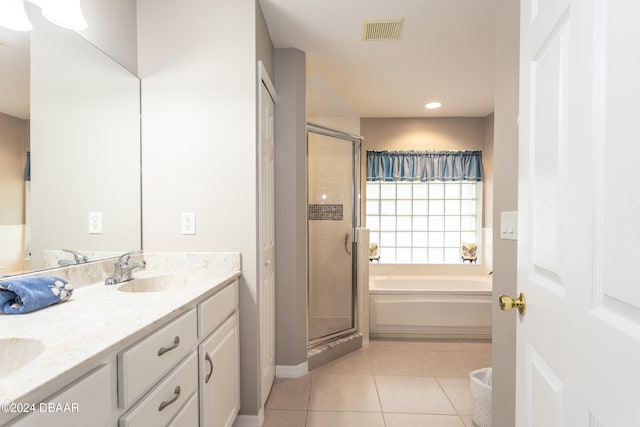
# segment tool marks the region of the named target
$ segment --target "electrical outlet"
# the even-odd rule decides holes
[[[102,212],[89,212],[89,234],[102,234]]]
[[[181,226],[182,234],[187,235],[192,235],[196,234],[195,229],[195,213],[191,212],[183,212],[182,217]]]

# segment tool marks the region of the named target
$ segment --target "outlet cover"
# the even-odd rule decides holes
[[[181,230],[183,235],[196,235],[195,226],[195,212],[182,212]]]
[[[89,234],[102,234],[102,212],[89,212]]]

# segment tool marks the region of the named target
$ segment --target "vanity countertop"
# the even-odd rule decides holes
[[[0,375],[0,403],[37,403],[47,397],[46,392],[57,390],[98,364],[118,350],[133,344],[146,335],[228,285],[241,276],[239,271],[214,271],[178,273],[188,278],[188,282],[176,289],[157,292],[124,292],[117,290],[121,285],[107,286],[101,283],[76,288],[70,300],[31,313],[19,315],[0,315],[0,361],[17,360],[24,356],[11,347],[11,338],[25,338],[40,341],[44,348],[35,359],[23,366]],[[136,274],[138,278],[162,275],[160,271],[146,271]],[[168,276],[177,276],[171,272]]]

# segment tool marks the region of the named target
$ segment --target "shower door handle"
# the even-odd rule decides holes
[[[345,235],[344,244],[345,250],[349,256],[350,254],[351,256],[351,252],[348,247],[349,237],[349,233],[346,233]]]

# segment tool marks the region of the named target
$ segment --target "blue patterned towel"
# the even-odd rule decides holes
[[[19,314],[31,312],[47,306],[68,300],[71,296],[73,292],[73,287],[64,280],[56,277],[49,276],[47,277],[31,277],[8,279],[0,282],[0,312],[7,314]]]

